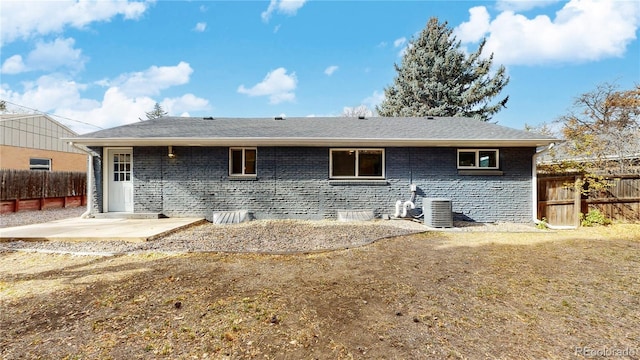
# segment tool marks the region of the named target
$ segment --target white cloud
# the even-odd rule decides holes
[[[403,57],[407,51],[409,49],[413,47],[413,45],[412,43],[408,43],[407,46],[400,48],[402,49],[398,52],[398,56],[400,57]]]
[[[64,39],[58,38],[49,43],[43,42],[38,42],[35,49],[27,56],[27,66],[40,70],[53,70],[59,67],[66,67],[71,68],[76,71],[84,68],[84,64],[86,60],[82,55],[82,50],[74,48],[75,40],[71,38]]]
[[[306,0],[271,0],[268,7],[265,11],[261,13],[261,17],[264,22],[268,22],[274,12],[291,16],[295,15],[300,8],[305,4]]]
[[[472,42],[480,37],[476,34],[485,28],[488,35],[485,50],[486,55],[493,53],[497,64],[537,64],[555,62],[576,62],[595,61],[605,58],[622,56],[625,52],[628,44],[636,39],[636,33],[640,24],[640,2],[625,1],[571,0],[558,11],[553,19],[543,14],[531,19],[511,11],[501,12],[486,28],[485,9],[471,8],[470,20],[462,24],[455,30],[460,38]]]
[[[295,15],[300,8],[305,4],[306,0],[280,0],[278,4],[278,8],[279,12],[289,15]]]
[[[545,7],[551,4],[559,2],[561,0],[500,0],[496,2],[496,7],[500,10],[525,11],[533,9],[539,7]]]
[[[394,47],[399,47],[405,44],[407,40],[406,37],[402,37],[397,39],[393,41]]]
[[[490,29],[490,15],[485,6],[477,6],[469,9],[470,17],[469,21],[463,23],[454,29],[454,34],[462,43],[475,42],[480,41]]]
[[[175,73],[191,73],[187,63],[182,62],[175,67],[161,67],[153,66],[142,72],[120,75],[116,81],[104,80],[99,82],[106,87],[102,99],[96,100],[83,97],[82,93],[89,89],[88,85],[78,83],[60,74],[41,76],[37,81],[23,83],[24,88],[20,91],[11,89],[6,85],[0,86],[0,98],[32,108],[95,125],[104,128],[135,122],[148,111],[158,102],[171,114],[183,114],[192,111],[211,110],[209,101],[189,93],[180,96],[156,100],[150,95],[156,95],[159,90],[183,83],[183,78]],[[80,133],[98,130],[97,128],[83,125],[62,119],[64,123]],[[150,85],[152,89],[132,91],[132,87],[139,84]]]
[[[7,59],[2,65],[2,73],[9,74],[16,74],[29,71],[41,70],[46,71],[52,71],[61,68],[65,68],[73,72],[77,72],[83,69],[86,59],[82,54],[82,50],[74,48],[75,40],[71,38],[64,39],[59,37],[52,42],[38,41],[35,48],[27,56],[25,60],[19,55],[14,55]]]
[[[21,55],[14,55],[5,60],[0,69],[0,73],[7,74],[16,74],[21,73],[27,71],[27,67],[24,63]]]
[[[380,92],[376,90],[371,95],[367,97],[362,100],[360,105],[355,107],[349,107],[347,106],[343,107],[342,116],[358,116],[363,115],[368,117],[377,116],[376,108],[385,98],[384,92]]]
[[[55,113],[72,119],[76,119],[106,128],[137,122],[140,118],[145,119],[145,113],[151,110],[156,102],[160,103],[165,111],[171,115],[188,113],[188,111],[195,111],[208,110],[211,108],[209,102],[205,99],[199,98],[191,94],[187,94],[174,98],[166,98],[158,101],[148,96],[135,97],[131,97],[121,91],[116,87],[111,87],[105,91],[102,101],[98,102],[92,106],[82,109],[68,107],[55,109]],[[87,129],[87,131],[94,131],[97,129]]]
[[[201,98],[197,97],[190,93],[189,93],[176,98],[167,98],[162,101],[161,104],[164,110],[171,114],[185,113],[186,112],[196,110],[206,110],[210,109],[208,100]]]
[[[338,70],[339,67],[335,65],[334,65],[327,67],[324,71],[325,74],[329,76],[331,76],[334,72]]]
[[[139,97],[135,98],[129,97],[116,87],[111,87],[105,91],[103,98],[91,107],[80,109],[73,107],[62,107],[54,109],[56,114],[69,118],[91,123],[102,128],[107,128],[122,125],[139,121],[139,117],[144,119],[146,112],[151,110],[156,102],[155,100],[149,97]],[[95,129],[90,129],[87,131],[95,131]]]
[[[271,0],[267,9],[261,13],[261,17],[264,22],[268,22],[270,18],[272,13],[277,9],[277,0]]]
[[[194,31],[199,32],[203,32],[205,31],[207,26],[206,22],[198,22],[195,26],[193,30]]]
[[[375,109],[375,107],[381,103],[385,98],[384,92],[374,91],[372,95],[363,99],[362,103],[371,109]]]
[[[111,81],[100,80],[102,85],[119,87],[121,91],[129,97],[142,96],[158,95],[160,91],[176,85],[180,85],[188,83],[193,70],[188,63],[181,61],[177,66],[153,66],[143,71],[124,74]]]
[[[237,91],[242,94],[245,94],[251,96],[269,96],[270,104],[277,104],[282,102],[295,100],[295,95],[294,91],[297,86],[297,78],[295,73],[287,74],[287,69],[280,67],[268,73],[263,80],[263,81],[250,88],[246,88],[244,85],[240,85]]]
[[[408,47],[412,45],[407,43],[407,39],[406,37],[402,37],[395,40],[394,40],[393,44],[395,48],[401,48],[398,54],[399,57],[403,57],[406,52]]]
[[[13,74],[29,71],[43,70],[44,71],[52,71],[61,68],[66,68],[75,73],[83,69],[86,58],[82,54],[82,50],[74,48],[75,40],[71,38],[64,39],[59,37],[52,42],[38,41],[34,50],[29,53],[24,61],[20,55],[15,55],[7,59],[2,66],[2,73]]]
[[[3,1],[0,16],[0,32],[2,33],[1,44],[11,43],[17,39],[27,39],[37,35],[44,35],[61,32],[66,27],[83,28],[92,22],[101,21],[110,21],[113,17],[120,15],[127,19],[138,19],[148,8],[153,1],[85,1],[66,0],[62,1]]]
[[[42,76],[35,81],[27,82],[23,82],[23,91],[19,92],[11,89],[6,86],[0,89],[0,98],[7,100],[14,103],[43,111],[49,112],[60,107],[84,106],[92,100],[81,99],[80,92],[87,88],[86,84],[81,84],[69,79],[64,76],[57,74]]]

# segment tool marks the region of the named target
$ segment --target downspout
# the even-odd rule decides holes
[[[84,218],[88,218],[90,215],[93,208],[93,156],[100,156],[96,152],[80,147],[73,142],[69,142],[70,145],[79,150],[85,153],[90,157],[88,157],[87,174],[87,210],[79,217]]]
[[[537,211],[538,199],[537,188],[538,190],[537,181],[537,161],[538,157],[555,146],[555,143],[552,143],[543,149],[535,153],[532,158],[532,219],[535,224],[540,224],[544,222],[537,218]],[[550,229],[555,230],[563,230],[576,229],[576,226],[556,226],[545,223],[544,225]]]

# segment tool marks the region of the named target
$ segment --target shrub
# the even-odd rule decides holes
[[[586,214],[580,213],[581,226],[589,227],[593,226],[602,225],[607,225],[611,224],[611,220],[606,217],[600,210],[596,209],[592,209]]]
[[[536,224],[536,228],[544,230],[548,229],[548,223],[546,217],[544,217]]]

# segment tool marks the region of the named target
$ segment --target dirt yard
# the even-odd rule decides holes
[[[486,358],[579,358],[597,355],[640,358],[640,225],[617,225],[605,228],[539,233],[450,233],[434,232],[386,239],[364,247],[323,253],[292,255],[240,255],[211,253],[180,255],[134,255],[114,257],[92,257],[10,252],[0,253],[0,358],[113,359],[157,358],[190,359],[214,358],[301,359],[375,358],[379,359]]]

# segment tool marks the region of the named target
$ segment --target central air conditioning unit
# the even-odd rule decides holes
[[[450,199],[440,198],[425,198],[423,202],[424,224],[430,227],[439,228],[448,228],[453,227],[453,221],[452,202]]]

